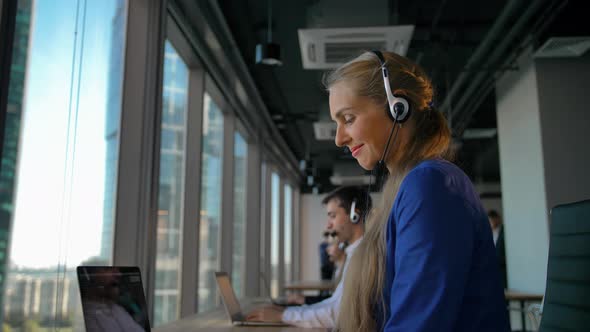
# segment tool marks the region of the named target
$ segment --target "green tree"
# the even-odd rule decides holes
[[[36,320],[31,319],[27,319],[24,324],[24,332],[41,332],[41,330],[38,321]]]

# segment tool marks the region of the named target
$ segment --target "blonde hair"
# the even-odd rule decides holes
[[[402,181],[410,170],[423,160],[438,158],[451,159],[450,145],[451,135],[445,117],[431,107],[434,92],[431,82],[420,67],[408,59],[397,54],[389,52],[382,52],[389,72],[390,85],[394,95],[406,97],[412,110],[409,121],[413,125],[411,134],[412,138],[404,147],[397,152],[403,154],[394,159],[396,173],[390,175],[383,189],[380,201],[368,216],[364,238],[351,257],[344,282],[344,293],[341,301],[337,327],[341,331],[373,331],[381,328],[376,321],[385,323],[386,317],[374,317],[375,307],[385,308],[382,290],[384,289],[386,244],[385,236],[388,216]],[[381,64],[373,52],[366,52],[324,77],[324,84],[328,90],[337,83],[345,82],[357,96],[369,97],[377,104],[384,106],[384,113],[387,106],[387,101],[380,69]]]

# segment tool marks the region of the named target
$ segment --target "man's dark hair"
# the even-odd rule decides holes
[[[322,201],[322,204],[327,205],[330,201],[335,200],[339,200],[339,206],[346,210],[349,213],[353,201],[356,200],[356,204],[355,207],[360,211],[360,215],[364,223],[366,214],[372,208],[372,203],[370,195],[368,195],[367,190],[361,187],[355,186],[348,186],[346,187],[340,187],[327,194]]]
[[[489,210],[487,215],[488,215],[489,218],[500,219],[501,219],[501,218],[498,212],[497,211],[492,209],[493,210]]]

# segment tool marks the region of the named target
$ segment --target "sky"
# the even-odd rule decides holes
[[[104,135],[112,19],[114,15],[116,0],[87,0],[85,21],[83,11],[85,0],[34,0],[26,84],[17,181],[16,197],[10,261],[20,267],[35,268],[53,267],[60,263],[72,268],[84,260],[99,254],[102,225],[106,143]],[[77,6],[79,2],[80,8],[77,37],[75,33]],[[72,96],[72,113],[69,117],[70,96]],[[79,99],[76,103],[79,87]]]

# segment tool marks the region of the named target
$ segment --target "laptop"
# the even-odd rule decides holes
[[[77,266],[77,273],[86,332],[101,332],[105,331],[114,332],[124,331],[150,332],[150,326],[140,271],[138,267],[100,266]]]
[[[289,325],[284,323],[270,322],[247,321],[243,313],[242,313],[240,305],[236,297],[228,274],[224,272],[215,272],[216,280],[220,295],[226,311],[233,325],[256,326],[287,326]]]

